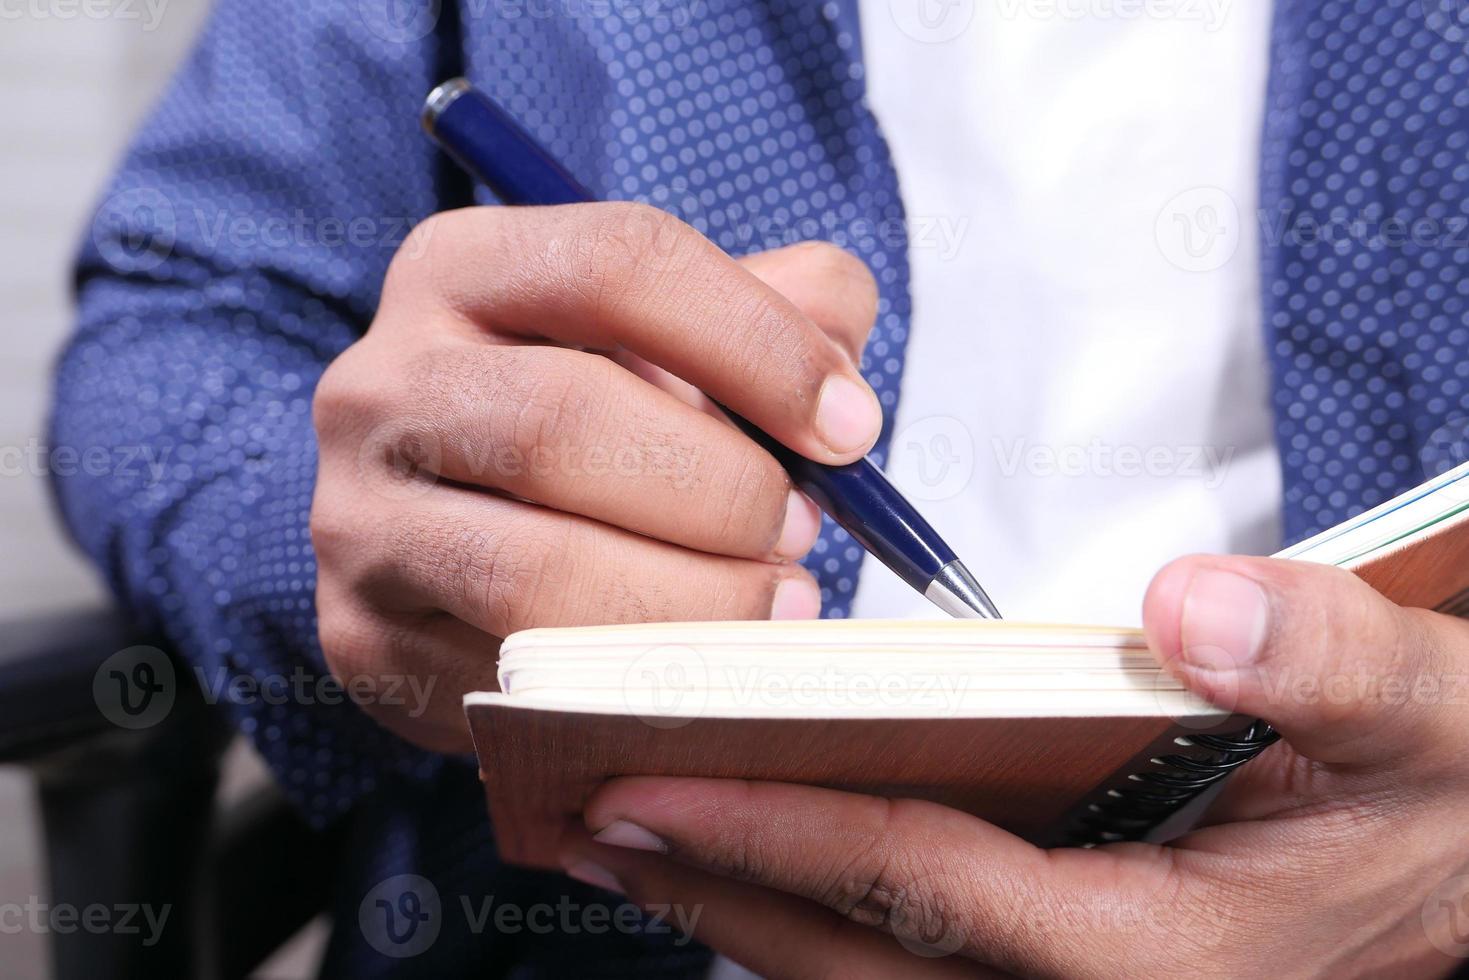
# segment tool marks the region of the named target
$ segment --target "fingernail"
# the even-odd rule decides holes
[[[1185,597],[1181,621],[1181,658],[1195,667],[1212,671],[1225,670],[1251,663],[1258,658],[1268,631],[1269,603],[1264,591],[1255,581],[1235,573],[1214,569],[1200,569],[1192,578]]]
[[[802,557],[813,547],[820,530],[820,511],[812,501],[801,492],[793,489],[789,492],[783,527],[775,549],[776,556],[793,560]]]
[[[781,581],[776,588],[772,605],[771,618],[777,620],[815,619],[820,615],[820,591],[813,582],[802,578],[788,578]]]
[[[588,861],[578,861],[567,865],[564,869],[567,875],[577,880],[595,887],[623,895],[625,891],[620,882],[610,871],[595,863]]]
[[[618,819],[593,836],[595,841],[612,846],[659,853],[667,853],[669,849],[665,841],[645,828],[632,822]]]
[[[833,375],[826,380],[819,395],[815,423],[818,435],[828,448],[834,452],[845,453],[863,448],[876,440],[882,424],[881,406],[869,388],[843,376]]]

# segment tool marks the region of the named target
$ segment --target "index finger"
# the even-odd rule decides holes
[[[933,949],[914,937],[895,942],[891,936],[864,927],[801,898],[693,869],[662,857],[598,845],[580,833],[563,838],[560,859],[569,876],[604,889],[615,891],[762,977],[909,978],[913,980],[941,980],[1001,976],[966,958],[948,955],[953,950]]]
[[[1044,851],[992,825],[952,809],[916,800],[894,800],[792,784],[738,780],[628,777],[606,783],[587,803],[583,819],[598,843],[666,854],[683,863],[813,900],[861,924],[921,938],[927,945],[958,951],[1011,970],[1066,975],[1093,975],[1101,965],[1125,962],[1135,945],[1147,949],[1168,926],[1167,916],[1178,884],[1163,850],[1135,844],[1129,849]],[[1055,924],[1065,921],[1072,943],[1055,943]]]
[[[819,462],[844,463],[860,457],[876,441],[883,420],[878,400],[843,349],[793,304],[687,225],[657,209],[635,204],[613,203],[539,208],[484,207],[447,212],[430,219],[413,248],[405,248],[395,260],[385,295],[422,296],[426,287],[475,329],[603,350],[625,348],[698,387],[791,448]],[[430,269],[427,275],[406,274],[414,267]]]

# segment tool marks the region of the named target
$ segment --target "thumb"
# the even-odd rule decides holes
[[[1144,602],[1144,623],[1150,647],[1187,688],[1228,710],[1262,718],[1274,725],[1299,753],[1322,763],[1364,765],[1412,755],[1444,754],[1469,718],[1463,706],[1469,698],[1469,624],[1445,616],[1396,606],[1348,571],[1305,562],[1225,556],[1191,556],[1171,562],[1155,576]]]

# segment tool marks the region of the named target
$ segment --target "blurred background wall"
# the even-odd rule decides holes
[[[131,130],[150,107],[198,29],[209,4],[204,0],[0,0],[0,174],[0,293],[7,313],[5,354],[0,359],[0,556],[0,622],[102,599],[104,591],[62,534],[50,504],[43,467],[31,466],[35,446],[44,446],[50,368],[70,325],[69,269],[71,254],[89,225],[92,207]],[[46,892],[36,861],[41,842],[32,818],[30,788],[23,773],[0,766],[0,899],[17,902]],[[24,932],[0,935],[0,977],[46,977],[48,936]]]
[[[0,362],[0,445],[8,449],[0,459],[0,539],[10,560],[0,565],[0,619],[73,605],[82,597],[103,595],[93,574],[62,538],[49,501],[44,474],[30,463],[33,453],[18,461],[15,450],[44,444],[49,371],[71,323],[69,263],[106,179],[132,131],[156,98],[198,29],[208,4],[201,0],[0,0],[0,112],[6,136],[0,154],[0,227],[0,292],[8,312],[7,350]]]

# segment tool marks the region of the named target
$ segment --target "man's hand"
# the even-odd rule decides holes
[[[365,337],[330,365],[314,397],[321,461],[310,526],[319,568],[317,603],[323,652],[337,677],[435,676],[430,708],[419,716],[385,705],[367,706],[390,728],[428,748],[466,752],[470,747],[459,699],[467,689],[492,686],[498,639],[524,628],[650,621],[814,617],[821,603],[813,578],[796,563],[817,540],[820,515],[770,456],[713,413],[698,388],[813,460],[840,464],[860,457],[879,435],[881,408],[855,366],[876,314],[877,288],[862,262],[835,247],[811,242],[735,261],[691,229],[660,211],[628,203],[547,208],[475,208],[438,215],[416,229],[387,273],[378,315]]]
[[[1042,851],[982,821],[940,806],[789,785],[720,780],[629,778],[610,782],[589,801],[584,820],[595,841],[573,834],[562,859],[573,876],[623,890],[636,902],[702,905],[695,935],[765,977],[950,976],[992,972],[1068,977],[1440,976],[1469,951],[1469,684],[1469,622],[1391,604],[1351,574],[1333,568],[1265,559],[1198,556],[1173,562],[1154,579],[1143,610],[1150,646],[1190,689],[1277,725],[1285,739],[1234,775],[1200,828],[1166,846],[1119,844],[1091,849]]]

